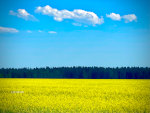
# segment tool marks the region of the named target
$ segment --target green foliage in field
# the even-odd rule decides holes
[[[0,79],[0,112],[21,113],[42,113],[46,112],[59,113],[79,113],[77,112],[86,113],[113,112],[126,113],[124,112],[149,113],[150,111],[150,80],[114,80],[116,79],[111,80],[107,79],[103,80],[95,79],[97,80],[91,79]]]

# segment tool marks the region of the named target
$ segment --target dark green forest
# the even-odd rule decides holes
[[[14,68],[1,68],[0,71],[0,78],[73,78],[78,79],[76,78],[85,79],[150,79],[150,68],[136,67],[129,67],[113,68],[95,67],[57,67],[49,68],[51,67],[47,67],[43,68],[18,68],[20,69]]]

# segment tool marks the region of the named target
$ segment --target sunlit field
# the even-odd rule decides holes
[[[55,113],[89,113],[110,112],[127,113],[131,112],[138,113],[150,113],[150,80],[120,80],[114,79],[110,80],[106,79],[105,80],[101,79],[0,79],[0,112],[5,113],[46,113],[50,112]]]

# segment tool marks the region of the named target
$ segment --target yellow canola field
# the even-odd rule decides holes
[[[150,80],[139,80],[107,79],[0,79],[0,112],[3,113],[60,113],[106,113],[110,112],[110,113],[114,112],[121,113],[150,113]]]

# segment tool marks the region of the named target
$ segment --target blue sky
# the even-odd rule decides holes
[[[104,0],[37,0],[0,0],[0,17],[1,15],[0,24],[0,67],[43,67],[48,66],[52,67],[57,66],[97,66],[112,67],[131,66],[150,67],[150,50],[150,10],[149,6],[150,2],[149,0],[110,0],[112,1]]]

